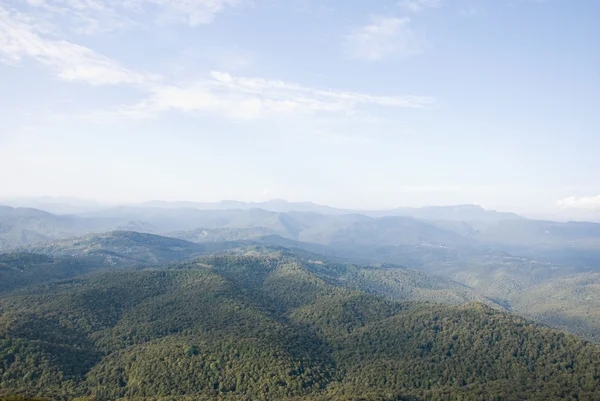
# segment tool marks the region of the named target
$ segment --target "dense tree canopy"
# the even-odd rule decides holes
[[[8,396],[99,400],[130,399],[163,400],[494,400],[595,400],[600,389],[600,347],[475,302],[466,306],[446,306],[432,303],[397,301],[362,292],[340,279],[348,267],[302,258],[287,252],[252,252],[206,257],[191,262],[157,268],[118,269],[27,288],[0,298],[0,394]]]

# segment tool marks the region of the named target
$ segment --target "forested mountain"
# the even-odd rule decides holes
[[[430,280],[434,276],[442,276],[469,289],[478,291],[481,298],[555,326],[568,329],[589,339],[600,339],[600,330],[594,325],[580,324],[588,312],[600,307],[600,301],[583,299],[576,296],[557,299],[565,291],[575,293],[587,290],[577,275],[593,274],[600,271],[600,223],[559,223],[524,219],[467,205],[454,207],[411,209],[419,218],[400,216],[377,217],[350,213],[293,211],[279,212],[250,208],[259,205],[225,202],[211,206],[220,210],[199,210],[195,204],[149,204],[142,207],[117,207],[76,216],[58,216],[32,209],[3,208],[0,212],[0,245],[4,251],[38,253],[54,256],[84,256],[104,266],[167,262],[185,259],[201,253],[250,244],[295,248],[322,255],[340,262],[349,261],[365,265],[399,265],[424,271]],[[111,232],[115,230],[147,232],[178,238],[189,242],[176,244],[169,240],[162,240],[148,248],[149,236],[123,234],[118,239],[112,234],[82,238],[91,232]],[[293,209],[297,205],[278,201],[270,205],[281,210]],[[563,319],[561,307],[577,311],[575,319]],[[562,304],[560,308],[538,309],[549,301]],[[561,291],[545,292],[540,289],[559,285]],[[396,284],[390,284],[389,293],[393,293]],[[475,221],[457,221],[461,219],[480,218]]]
[[[260,209],[235,209],[201,210],[193,208],[149,207],[117,207],[75,216],[59,216],[32,209],[16,209],[4,207],[0,210],[0,244],[4,249],[89,233],[122,230],[167,234],[199,242],[218,240],[252,239],[266,235],[277,235],[293,240],[329,246],[344,252],[352,252],[352,256],[372,260],[374,253],[380,255],[378,260],[415,266],[437,259],[443,261],[460,259],[467,255],[487,249],[493,249],[519,256],[551,262],[555,264],[596,267],[600,261],[600,223],[559,223],[523,219],[518,216],[485,210],[474,206],[438,207],[417,209],[413,217],[386,215],[374,218],[361,213],[329,214],[293,211],[279,212]],[[417,249],[416,256],[410,254]]]
[[[56,215],[36,209],[26,208],[14,208],[0,205],[0,251],[5,251],[21,246],[29,245],[96,232],[103,232],[117,230],[132,230],[148,232],[155,230],[148,224],[143,222],[111,217],[102,218],[86,217],[71,215]]]
[[[600,343],[600,273],[580,273],[543,282],[517,294],[511,298],[512,308],[536,320],[561,329],[574,333],[591,340]]]
[[[59,216],[36,209],[20,208],[14,208],[6,206],[0,206],[0,250],[7,249],[12,247],[45,241],[66,236],[72,236],[86,231],[91,227],[86,224],[86,219],[70,216]]]
[[[117,267],[138,266],[150,266],[185,261],[201,255],[223,252],[234,255],[250,251],[262,253],[269,249],[280,249],[288,257],[314,271],[327,272],[328,279],[342,286],[396,299],[440,302],[446,304],[460,304],[476,301],[496,307],[500,306],[471,288],[453,281],[396,265],[364,265],[346,262],[341,258],[328,259],[324,255],[313,252],[310,245],[304,248],[300,243],[278,237],[267,237],[258,241],[233,241],[194,243],[178,239],[134,232],[110,232],[112,233],[90,235],[67,240],[62,240],[25,248],[28,253],[19,253],[2,255],[7,262],[5,290],[21,287],[32,282],[32,276],[38,276],[37,282],[54,280],[83,274],[89,271]],[[64,266],[71,266],[68,270],[60,269]]]
[[[35,284],[82,275],[86,273],[104,267],[86,258],[75,258],[67,256],[61,257],[50,257],[46,255],[26,253],[13,253],[11,254],[0,254],[0,293]]]
[[[559,264],[596,268],[600,267],[600,224],[587,222],[570,222],[564,223],[534,220],[515,220],[511,221],[504,221],[489,225],[482,230],[478,236],[479,241],[497,249],[503,249],[512,253],[548,261]]]
[[[277,231],[264,227],[255,227],[253,228],[200,228],[193,230],[185,231],[177,231],[166,234],[170,237],[179,238],[187,241],[199,243],[205,243],[227,241],[250,240],[258,240],[264,237],[275,235],[279,235]]]
[[[199,244],[179,239],[150,234],[126,231],[116,231],[102,234],[95,234],[31,246],[23,248],[28,252],[54,256],[65,256],[84,257],[99,264],[108,265],[145,264],[158,264],[184,260],[210,251],[232,248],[238,246],[235,242],[213,242],[206,244]]]
[[[545,400],[563,399],[594,400],[600,388],[600,347],[476,303],[456,307],[388,300],[353,289],[338,279],[345,266],[320,260],[305,260],[290,252],[254,249],[157,268],[117,270],[46,284],[0,298],[0,394],[59,398],[83,397],[100,400],[126,399],[203,400],[446,400],[450,399]]]

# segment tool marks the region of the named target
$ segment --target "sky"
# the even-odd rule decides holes
[[[600,209],[600,4],[595,0],[39,0],[0,0],[0,198],[35,196],[75,197],[112,202],[237,200],[256,201],[278,198],[352,208],[381,208],[472,203],[495,209],[529,212],[569,209]]]

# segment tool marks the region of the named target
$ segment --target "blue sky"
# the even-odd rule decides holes
[[[346,0],[1,0],[0,7],[0,169],[3,173],[0,197],[33,196],[74,196],[117,202],[135,202],[153,199],[208,201],[227,199],[255,201],[277,198],[314,201],[343,207],[376,208],[466,203],[525,212],[571,208],[600,209],[600,39],[600,2],[593,0]]]

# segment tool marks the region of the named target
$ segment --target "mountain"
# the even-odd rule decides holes
[[[353,220],[347,219],[338,221],[328,226],[316,225],[300,232],[299,239],[306,242],[313,242],[329,246],[340,254],[363,262],[376,263],[392,263],[404,265],[410,267],[419,268],[427,264],[462,258],[464,254],[468,254],[480,252],[478,242],[451,231],[441,229],[431,224],[408,217],[365,218],[361,216]]]
[[[83,233],[94,228],[90,221],[74,216],[59,216],[36,209],[24,208],[14,208],[6,206],[0,206],[0,250],[7,249],[12,247],[50,240],[55,238],[71,236]]]
[[[214,210],[143,208],[121,207],[93,213],[90,217],[115,221],[143,221],[160,232],[199,242],[206,242],[206,238],[217,238],[222,235],[229,239],[235,238],[256,240],[261,234],[274,235],[297,241],[325,246],[342,255],[363,262],[394,263],[417,267],[427,262],[454,259],[465,253],[472,253],[480,246],[474,239],[462,236],[456,232],[440,228],[433,224],[408,217],[394,217],[374,218],[358,214],[328,215],[305,212],[276,213],[260,209],[242,210]]]
[[[108,217],[85,217],[73,215],[57,215],[37,209],[27,208],[14,208],[0,205],[0,252],[13,248],[91,233],[120,230],[156,231],[153,227],[146,223],[116,216]]]
[[[111,232],[63,240],[27,247],[21,250],[28,252],[5,256],[14,264],[12,271],[19,277],[26,277],[18,264],[32,265],[27,270],[33,272],[44,272],[36,282],[75,276],[79,265],[79,274],[102,268],[134,266],[153,266],[168,263],[182,262],[201,255],[220,253],[245,254],[250,250],[261,254],[272,249],[278,249],[280,254],[314,272],[327,273],[327,279],[342,286],[396,299],[433,301],[448,304],[462,304],[475,301],[497,307],[499,306],[470,288],[452,281],[395,265],[364,265],[349,263],[343,258],[336,258],[330,248],[313,244],[302,243],[276,236],[267,236],[254,241],[233,241],[194,243],[179,239],[135,232]],[[69,274],[54,274],[56,269],[48,264],[68,261],[73,267]],[[325,258],[328,253],[335,261]],[[22,281],[23,285],[29,281]]]
[[[213,240],[249,240],[266,244],[277,244],[288,247],[295,247],[313,252],[352,260],[363,263],[392,263],[418,268],[428,264],[449,261],[461,260],[466,256],[483,252],[482,247],[475,239],[440,227],[438,225],[408,217],[394,217],[374,218],[362,215],[351,214],[335,216],[327,216],[313,213],[299,212],[279,213],[254,210],[250,211],[220,211],[216,212],[194,211],[188,215],[187,222],[193,221],[194,216],[221,216],[219,221],[214,220],[201,222],[197,218],[196,223],[206,224],[200,229],[167,233],[178,238],[201,243]],[[174,218],[181,210],[167,211],[167,214]],[[220,228],[212,228],[208,225],[220,225]],[[154,225],[160,224],[153,220]]]
[[[537,220],[544,220],[562,222],[576,221],[581,222],[591,222],[600,223],[600,207],[583,208],[571,207],[563,207],[558,210],[536,212],[527,214],[527,217]]]
[[[354,212],[309,202],[290,202],[279,199],[262,202],[243,202],[231,200],[226,200],[218,202],[178,202],[152,201],[139,204],[134,206],[154,208],[179,209],[218,210],[244,210],[261,209],[274,212],[283,213],[294,211],[301,212],[307,212],[325,214],[345,214]]]
[[[445,400],[456,399],[549,400],[570,399],[593,400],[599,390],[600,348],[567,335],[476,303],[458,307],[388,300],[339,285],[329,279],[336,265],[301,262],[293,255],[277,252],[250,252],[207,257],[169,267],[111,271],[49,284],[0,298],[0,367],[0,394],[61,398],[86,397],[98,400],[126,399],[213,400]]]
[[[20,198],[10,198],[0,199],[0,204],[17,208],[30,208],[39,209],[51,213],[61,215],[69,215],[89,212],[102,209],[109,207],[109,204],[91,200],[85,200],[77,198],[53,197],[24,197]]]
[[[536,220],[513,220],[499,222],[487,226],[480,230],[477,240],[486,245],[518,255],[544,260],[554,263],[565,265],[574,265],[595,268],[600,267],[600,224],[588,222],[569,222],[565,223]]]
[[[512,308],[529,317],[544,323],[576,334],[592,341],[600,343],[600,273],[579,273],[565,277],[561,277],[543,282],[517,294],[511,300]]]
[[[212,243],[203,245],[172,238],[134,232],[110,232],[110,233],[90,235],[40,244],[18,249],[13,253],[0,254],[0,292],[9,291],[23,287],[82,275],[96,270],[135,265],[153,265],[186,260],[199,255],[239,247],[236,242]]]
[[[188,259],[201,254],[239,246],[234,242],[222,243],[216,242],[208,244],[199,244],[174,238],[165,237],[146,233],[116,231],[102,234],[94,234],[36,245],[25,248],[26,252],[48,255],[54,257],[60,257],[67,256],[85,258],[98,264],[107,266],[137,264],[161,264]]]
[[[485,222],[492,222],[505,220],[522,219],[524,218],[514,213],[491,210],[487,210],[477,205],[434,206],[418,208],[403,207],[394,209],[380,210],[342,209],[309,202],[290,202],[280,199],[261,202],[244,202],[228,200],[213,203],[207,202],[177,202],[155,201],[146,202],[135,206],[153,208],[178,209],[219,210],[242,210],[261,209],[280,213],[297,212],[308,212],[326,215],[359,214],[374,217],[399,216],[430,220],[440,220],[468,222],[474,221]]]
[[[166,208],[121,206],[82,215],[82,217],[88,218],[122,222],[135,221],[143,222],[154,229],[156,233],[164,233],[185,230],[227,228],[268,228],[277,232],[291,235],[285,221],[281,214],[260,209],[240,210],[236,209],[220,210],[201,210],[190,208],[178,208],[172,209]]]
[[[193,230],[185,231],[178,231],[167,233],[168,236],[198,243],[216,242],[225,241],[253,240],[272,235],[277,235],[277,231],[264,227],[256,227],[254,228],[200,228]]]
[[[40,253],[56,258],[69,257],[84,257],[97,268],[151,263],[156,264],[171,262],[242,245],[282,246],[320,254],[339,262],[349,261],[362,265],[399,265],[425,272],[429,281],[434,275],[478,293],[479,301],[492,303],[563,329],[567,329],[594,341],[599,337],[595,326],[580,324],[595,305],[575,296],[566,305],[558,297],[566,291],[576,294],[587,289],[583,280],[566,280],[575,275],[597,273],[600,266],[600,224],[571,222],[565,223],[519,219],[508,219],[500,221],[476,221],[426,220],[403,216],[371,217],[360,214],[324,214],[293,211],[282,213],[259,209],[239,210],[210,210],[146,207],[122,207],[106,209],[81,216],[60,216],[34,209],[2,207],[0,211],[0,251]],[[151,249],[129,238],[108,238],[94,244],[79,239],[73,243],[71,239],[91,232],[102,233],[116,230],[163,234],[198,244],[166,245]],[[562,303],[577,313],[577,319],[565,319],[562,306],[540,313],[529,313],[529,305],[543,304],[545,296],[550,303]],[[439,298],[413,297],[407,299],[437,299],[457,303],[476,298],[459,294],[454,290]],[[402,279],[386,278],[389,288],[387,297],[402,286]],[[565,290],[544,293],[537,290],[556,283]],[[533,300],[521,301],[530,292],[541,295]],[[36,282],[24,278],[21,283]],[[17,276],[17,269],[9,273]]]
[[[104,266],[83,258],[63,257],[50,257],[46,255],[26,253],[13,253],[9,254],[0,254],[0,293],[14,290],[19,288],[72,277],[88,273],[103,267]]]
[[[483,296],[473,289],[450,280],[438,276],[426,274],[420,271],[389,264],[365,265],[337,260],[297,248],[284,248],[277,246],[242,246],[228,251],[229,254],[247,256],[266,255],[288,261],[295,264],[316,275],[327,282],[336,286],[382,296],[388,299],[435,302],[450,305],[461,305],[471,302],[478,302],[497,309],[503,309],[500,305]]]
[[[401,216],[410,217],[427,220],[439,220],[457,222],[492,222],[508,220],[521,220],[525,218],[514,213],[506,212],[500,212],[493,210],[487,210],[477,205],[458,205],[454,206],[434,206],[418,208],[400,208],[388,210],[363,212],[365,214],[373,217],[396,216]]]
[[[153,203],[144,207],[121,206],[77,215],[60,216],[34,209],[18,209],[3,207],[0,213],[0,249],[4,249],[94,232],[123,231],[134,231],[158,234],[175,233],[180,238],[184,231],[228,230],[227,238],[248,238],[249,232],[261,230],[263,235],[277,235],[298,241],[315,243],[345,247],[350,242],[372,238],[369,245],[386,246],[430,244],[453,247],[458,244],[475,245],[472,234],[479,232],[468,223],[445,220],[422,220],[404,216],[372,217],[356,213],[326,214],[304,211],[279,212],[253,208],[213,210],[201,210],[194,208],[158,207]],[[190,239],[206,242],[206,239],[191,236]],[[274,201],[263,206],[272,205],[280,201]],[[227,201],[227,207],[236,206]],[[233,230],[241,230],[237,235]]]

